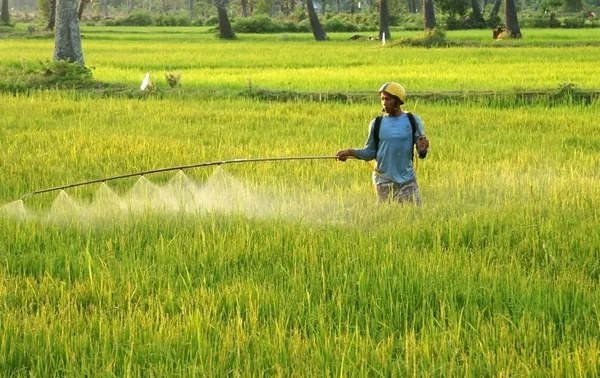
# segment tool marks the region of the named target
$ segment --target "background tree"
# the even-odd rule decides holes
[[[219,34],[219,38],[224,39],[235,39],[236,37],[231,25],[227,12],[227,0],[215,0],[215,6],[217,7],[218,15]]]
[[[423,14],[424,18],[424,29],[427,30],[431,30],[435,28],[437,24],[436,23],[435,13],[434,8],[433,0],[423,0],[422,5],[424,10]]]
[[[385,39],[387,40],[391,39],[391,36],[389,24],[389,12],[388,7],[387,0],[380,0],[379,7],[379,40],[383,40],[385,34]]]
[[[435,0],[435,2],[438,7],[443,13],[447,13],[452,20],[458,16],[465,16],[470,8],[470,3],[465,0]]]
[[[567,12],[578,12],[582,10],[583,9],[583,5],[582,0],[565,0],[564,6],[564,10]]]
[[[90,3],[91,0],[79,0],[78,9],[77,8],[78,19],[81,20],[81,18],[87,4]]]
[[[241,0],[241,11],[242,17],[244,17],[245,18],[250,16],[248,0]],[[194,0],[189,0],[192,1]]]
[[[478,0],[471,0],[472,12],[472,21],[475,25],[479,26],[483,26],[485,24],[485,20],[482,13]]]
[[[48,6],[48,21],[45,29],[48,30],[54,30],[56,18],[56,8],[57,0],[50,0]]]
[[[309,20],[314,37],[316,41],[321,41],[328,40],[329,38],[319,21],[317,14],[315,10],[314,5],[312,0],[307,0],[306,3]]]
[[[9,7],[8,0],[2,0],[2,2],[0,10],[0,21],[5,24],[9,24],[10,20]]]
[[[522,36],[519,25],[517,15],[516,5],[514,0],[505,0],[504,2],[505,16],[506,30],[510,37],[511,38],[521,38]]]
[[[500,8],[500,7],[502,4],[502,0],[495,0],[493,7],[490,13],[489,18],[491,20],[495,19],[498,15]]]
[[[56,7],[56,26],[54,56],[54,61],[58,61],[65,60],[71,62],[76,62],[84,66],[84,61],[79,24],[79,19],[77,13],[78,4],[77,0],[58,0]]]

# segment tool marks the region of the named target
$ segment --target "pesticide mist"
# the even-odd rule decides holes
[[[233,177],[219,166],[206,182],[198,182],[190,178],[181,170],[165,184],[156,184],[142,176],[127,193],[120,195],[114,191],[105,183],[100,184],[91,201],[82,201],[62,190],[58,194],[49,209],[44,211],[36,211],[27,208],[22,200],[12,202],[0,207],[0,216],[23,220],[27,219],[61,223],[66,222],[86,222],[98,220],[121,220],[125,218],[138,217],[145,214],[185,214],[199,216],[211,213],[236,214],[252,218],[270,218],[300,219],[312,222],[330,221],[333,215],[332,209],[340,207],[338,201],[315,195],[276,191],[250,185]]]

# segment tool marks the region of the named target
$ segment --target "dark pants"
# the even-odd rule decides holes
[[[378,198],[378,203],[386,203],[394,201],[400,203],[413,203],[421,207],[422,201],[419,188],[415,179],[408,182],[403,184],[395,183],[385,183],[376,185],[376,190]]]

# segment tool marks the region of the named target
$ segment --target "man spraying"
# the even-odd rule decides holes
[[[373,176],[373,182],[375,186],[379,203],[395,201],[401,203],[414,203],[419,207],[422,202],[414,168],[414,159],[413,146],[417,146],[418,158],[425,159],[429,148],[429,142],[425,134],[423,124],[419,117],[407,112],[402,111],[401,106],[406,102],[406,92],[400,84],[393,82],[387,82],[378,90],[385,115],[372,120],[369,127],[369,134],[365,147],[361,149],[343,149],[336,154],[337,160],[346,161],[349,157],[367,161],[376,159],[376,166]]]

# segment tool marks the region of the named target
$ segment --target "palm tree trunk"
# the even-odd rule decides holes
[[[80,0],[78,6],[77,12],[78,16],[78,19],[81,20],[81,18],[86,6],[90,1],[91,0]]]
[[[500,7],[502,4],[502,0],[495,0],[494,4],[489,16],[489,19],[493,19],[496,18],[499,12]]]
[[[56,18],[56,4],[57,0],[49,0],[49,11],[48,22],[46,26],[45,30],[54,30]]]
[[[518,20],[517,15],[516,5],[514,0],[506,0],[504,5],[505,9],[505,20],[507,31],[511,38],[521,38],[522,36],[520,29]]]
[[[474,19],[475,22],[480,24],[485,22],[478,0],[471,0]]]
[[[386,41],[391,39],[391,35],[389,25],[389,13],[388,9],[387,0],[380,0],[379,19],[379,39],[383,41],[384,35]]]
[[[1,21],[6,24],[8,24],[10,20],[9,7],[8,0],[2,0],[1,8],[0,13],[0,21]]]
[[[435,28],[437,26],[436,21],[434,7],[433,0],[422,0],[422,4],[424,11],[423,13],[424,17],[424,29],[427,30],[431,30]]]
[[[84,60],[81,43],[81,38],[79,26],[79,20],[77,14],[77,9],[78,5],[77,0],[58,0],[56,8],[56,31],[55,36],[54,61],[58,61],[65,60],[71,62],[77,62],[84,66]]]
[[[248,0],[241,0],[241,9],[242,17],[246,18],[249,17],[248,6]]]
[[[216,0],[215,2],[218,12],[219,36],[220,39],[227,39],[231,40],[237,38],[232,28],[230,21],[228,17],[226,6],[226,0]]]
[[[328,36],[320,23],[314,7],[313,0],[306,0],[308,14],[309,16],[309,20],[314,37],[316,41],[320,41],[329,40]]]

